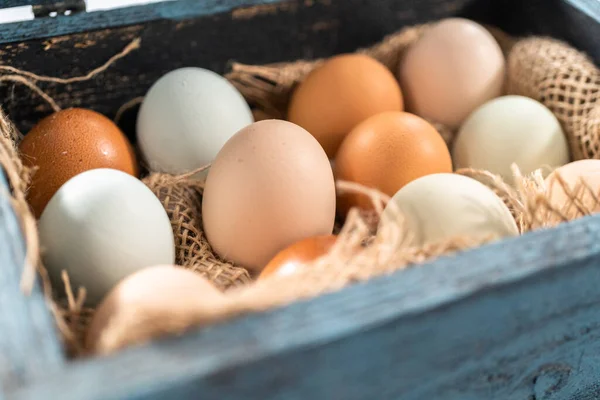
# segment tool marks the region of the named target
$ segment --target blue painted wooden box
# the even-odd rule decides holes
[[[0,198],[0,399],[417,399],[512,399],[533,400],[600,399],[600,217],[588,217],[552,230],[536,232],[349,287],[336,293],[261,314],[247,316],[175,338],[164,339],[108,357],[78,361],[68,361],[39,288],[28,298],[20,292],[19,283],[25,252],[20,229],[6,196]],[[200,65],[223,73],[231,59],[255,64],[330,55],[367,45],[406,25],[458,15],[493,24],[513,34],[546,34],[568,41],[600,62],[600,4],[599,0],[183,0],[107,11],[83,12],[52,18],[42,16],[53,10],[53,0],[3,0],[1,8],[36,3],[37,20],[0,25],[0,61],[47,75],[75,75],[118,51],[134,36],[141,35],[145,46],[98,79],[70,87],[69,99],[111,116],[124,101],[143,93],[160,74],[183,65]],[[17,89],[6,106],[24,131],[49,109],[30,106],[31,96],[19,97]],[[64,89],[50,85],[48,89],[59,101]],[[0,190],[9,190],[5,180],[0,177]],[[81,1],[63,7],[75,11]]]

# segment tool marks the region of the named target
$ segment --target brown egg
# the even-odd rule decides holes
[[[313,261],[327,253],[334,244],[337,238],[337,235],[324,235],[307,238],[295,243],[278,253],[267,265],[258,278],[262,279],[268,276],[277,275],[282,276],[292,274],[296,271],[304,264]]]
[[[113,168],[137,176],[138,170],[133,148],[119,128],[109,119],[99,113],[85,109],[73,108],[57,112],[43,119],[30,130],[21,143],[19,147],[24,164],[31,167],[35,166],[39,168],[34,175],[28,194],[28,200],[35,214],[38,218],[53,195],[67,180],[84,171],[99,168]]]
[[[86,335],[85,347],[89,353],[109,353],[129,345],[142,343],[165,334],[177,333],[192,326],[197,326],[209,320],[212,313],[225,304],[225,296],[220,292],[207,280],[198,274],[180,267],[165,265],[146,268],[126,277],[112,289],[97,308]]]
[[[345,135],[355,126],[368,117],[386,111],[403,111],[403,99],[401,90],[394,76],[383,64],[368,56],[360,54],[348,54],[334,57],[325,62],[310,73],[293,93],[288,110],[288,120],[303,127],[316,137],[330,158],[334,156]]]
[[[581,160],[569,163],[557,169],[548,176],[545,181],[551,205],[564,212],[569,219],[578,215],[579,211],[571,199],[576,198],[584,208],[592,212],[596,212],[600,211],[600,204],[598,204],[597,199],[600,194],[600,160]],[[567,190],[571,194],[567,194],[563,185],[558,178],[559,174],[566,185]]]
[[[505,75],[505,61],[501,48],[492,35],[482,26],[470,20],[459,18],[449,18],[441,21],[426,31],[422,37],[405,52],[399,67],[399,79],[405,95],[407,111],[445,125],[456,130],[470,113],[486,102],[502,94]]]
[[[368,187],[376,188],[386,194],[392,196],[406,184],[420,177],[431,174],[452,172],[452,163],[449,151],[442,137],[430,123],[415,115],[403,112],[385,112],[369,118],[354,128],[344,140],[335,159],[335,173],[336,179],[359,183]],[[345,194],[338,197],[338,212],[344,217],[352,206],[371,210],[372,204],[366,196],[357,194]]]

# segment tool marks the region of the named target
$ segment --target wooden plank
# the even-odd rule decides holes
[[[493,0],[430,0],[418,2],[408,2],[393,0],[380,0],[376,3],[353,0],[343,1],[344,5],[337,4],[341,0],[313,0],[306,2],[299,0],[179,0],[97,12],[85,13],[0,25],[0,43],[5,43],[51,37],[130,25],[165,19],[178,21],[223,13],[242,7],[250,8],[263,5],[290,3],[293,7],[308,6],[314,3],[329,4],[335,8],[350,9],[358,7],[368,9],[367,13],[377,15],[379,19],[410,18],[415,22],[438,18],[444,15],[461,14],[465,11],[468,17],[472,8],[485,19],[497,21],[503,17],[505,25],[522,26],[514,33],[523,33],[527,31],[520,21],[527,19],[530,23],[534,20],[555,36],[557,32],[568,31],[565,27],[547,22],[542,16],[560,17],[556,10],[564,4],[568,4],[598,20],[598,2],[594,0],[504,0],[500,2]],[[576,32],[594,27],[571,26]],[[9,0],[10,4],[20,4],[23,0]],[[588,40],[597,41],[594,36],[588,34]],[[47,0],[36,0],[42,4]],[[536,13],[532,21],[531,12]],[[510,21],[512,16],[517,21]]]
[[[53,320],[46,305],[45,300],[38,286],[31,296],[25,296],[20,290],[20,281],[25,259],[25,248],[20,227],[7,195],[9,189],[4,175],[0,168],[0,266],[2,271],[0,275],[0,387],[5,391],[24,384],[46,373],[50,369],[55,369],[63,365],[64,359]]]
[[[316,299],[271,312],[242,318],[177,338],[171,338],[106,358],[74,363],[62,372],[49,373],[31,386],[8,392],[8,398],[17,400],[59,397],[63,399],[193,399],[283,399],[342,398],[473,400],[478,399],[592,399],[597,393],[600,361],[600,220],[599,216],[567,224],[559,229],[537,232],[407,270]]]
[[[290,0],[179,0],[166,2],[141,5],[96,12],[80,13],[69,16],[59,16],[55,18],[45,18],[22,22],[18,22],[0,25],[0,42],[4,43],[51,37],[135,24],[163,19],[178,20],[189,18],[194,18],[226,12],[241,6],[249,7],[262,4],[279,3]]]
[[[59,1],[57,0],[3,0],[0,4],[0,9],[4,8],[8,8],[21,6],[36,5],[50,5]]]
[[[600,21],[600,2],[596,0],[564,0],[570,4],[574,7],[580,10],[590,17],[595,19],[596,21]]]

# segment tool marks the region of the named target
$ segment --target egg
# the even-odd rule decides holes
[[[518,235],[519,231],[509,210],[500,198],[489,188],[476,180],[457,174],[441,173],[424,176],[409,183],[397,192],[386,207],[380,221],[379,229],[386,229],[386,225],[396,223],[403,217],[407,233],[415,245],[420,246],[438,243],[458,237],[465,237],[478,240],[491,240]],[[401,218],[395,210],[400,210]]]
[[[305,264],[315,260],[327,253],[336,242],[337,235],[325,235],[323,236],[309,237],[293,244],[278,253],[267,265],[262,271],[259,278],[263,279],[269,276],[280,276],[291,275],[301,268]]]
[[[218,74],[202,68],[188,67],[168,72],[152,85],[144,99],[137,118],[137,136],[140,149],[151,171],[178,174],[192,171],[211,163],[226,141],[239,130],[253,122],[251,110],[243,97],[232,84]],[[204,173],[197,176],[204,178]]]
[[[569,150],[567,141],[559,122],[549,109],[540,103],[527,97],[510,95],[491,100],[480,107],[467,119],[455,138],[452,154],[456,169],[467,167],[487,170],[502,177],[511,184],[514,180],[511,165],[515,163],[524,175],[544,167],[554,168],[569,162]]]
[[[592,159],[572,162],[554,170],[545,180],[548,196],[552,205],[564,212],[570,217],[571,213],[577,213],[578,211],[574,205],[572,199],[577,199],[584,208],[592,212],[596,212],[600,211],[600,205],[597,200],[600,195],[600,160]],[[566,186],[567,192],[559,179],[559,175]]]
[[[415,115],[403,112],[385,112],[368,118],[353,129],[344,140],[336,156],[334,174],[336,179],[355,182],[365,186],[375,188],[391,196],[408,183],[422,176],[434,173],[452,172],[452,163],[449,151],[442,137],[430,123]],[[358,207],[371,210],[372,206],[368,197],[360,194],[344,194],[338,198],[338,208],[344,217],[351,207]]]
[[[169,218],[157,197],[142,182],[130,175],[114,169],[94,169],[77,175],[66,182],[50,200],[39,221],[39,234],[44,264],[53,282],[59,282],[62,270],[66,270],[74,287],[86,287],[88,304],[93,305],[113,287],[122,278],[142,268],[159,264],[172,264],[174,260],[174,238]]]
[[[403,98],[401,90],[392,72],[375,59],[363,54],[343,54],[329,59],[309,73],[293,92],[288,108],[287,120],[304,128],[317,138],[329,157],[333,158],[344,137],[359,123],[373,115],[386,111],[403,111]]]
[[[334,225],[336,196],[333,175],[327,155],[313,136],[302,128],[289,122],[278,120],[263,120],[241,130],[228,141],[217,156],[208,175],[203,195],[202,216],[206,236],[214,251],[223,258],[245,267],[254,273],[259,273],[276,254],[284,248],[306,237],[331,234]]]
[[[138,170],[135,155],[130,143],[117,126],[109,119],[95,111],[78,108],[71,108],[54,113],[38,122],[28,133],[19,145],[19,149],[24,165],[28,167],[37,167],[27,194],[27,199],[36,217],[39,218],[47,204],[55,193],[67,180],[84,171],[97,168],[111,168],[120,170],[137,177]]]
[[[485,28],[473,21],[460,18],[450,18],[439,22],[425,32],[421,38],[407,50],[399,65],[399,80],[405,95],[407,110],[423,117],[445,125],[456,130],[468,115],[475,109],[484,103],[502,94],[505,76],[505,60],[501,49],[495,39]]]
[[[224,295],[202,276],[189,270],[169,265],[159,265],[150,267],[134,273],[119,282],[100,303],[88,328],[85,340],[85,347],[89,353],[106,354],[132,344],[139,344],[167,333],[176,333],[191,326],[197,326],[204,321],[203,312],[210,313],[210,308],[214,311],[226,301]]]

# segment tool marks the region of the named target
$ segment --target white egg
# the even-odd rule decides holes
[[[486,170],[501,176],[510,184],[514,180],[511,166],[514,162],[525,175],[541,168],[549,170],[563,165],[569,162],[569,151],[568,144],[559,122],[549,109],[542,104],[530,98],[512,95],[498,98],[486,103],[471,114],[462,126],[454,142],[452,155],[456,168],[468,167]]]
[[[201,68],[189,67],[171,71],[155,82],[146,95],[139,111],[137,122],[137,136],[139,145],[150,170],[175,174],[189,172],[211,163],[226,141],[238,131],[253,122],[253,115],[246,101],[236,88],[223,77],[211,71]]]
[[[60,282],[60,276],[63,269],[67,271],[74,289],[80,286],[86,287],[89,304],[95,304],[118,282],[126,276],[145,267],[161,264],[172,264],[174,260],[174,238],[169,218],[157,197],[139,180],[126,173],[112,169],[94,169],[79,174],[67,181],[50,200],[39,220],[39,231],[44,263],[53,281]]]
[[[417,179],[406,185],[395,194],[383,213],[379,228],[385,229],[386,224],[395,223],[403,217],[407,231],[415,245],[439,243],[457,237],[476,239],[494,239],[518,235],[518,228],[509,210],[500,198],[490,189],[478,181],[458,174],[440,173],[425,176]],[[396,212],[401,211],[402,217]]]

